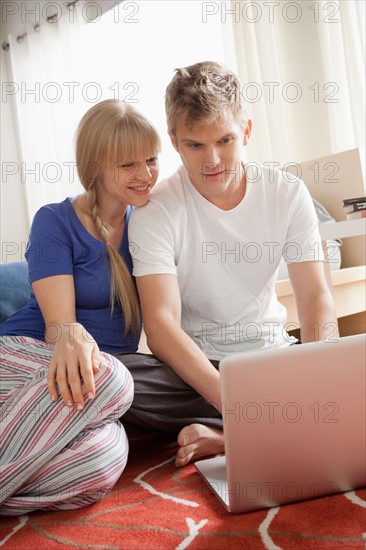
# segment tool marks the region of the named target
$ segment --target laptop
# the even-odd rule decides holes
[[[194,465],[229,512],[242,513],[322,496],[366,486],[366,334],[343,337],[334,341],[319,342],[233,355],[220,362],[220,372],[225,455],[198,461]]]

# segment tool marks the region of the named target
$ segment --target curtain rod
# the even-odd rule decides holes
[[[75,7],[79,0],[74,0],[65,4],[67,9],[71,10],[70,9]],[[18,43],[22,43],[27,35],[27,32],[24,33],[20,35],[18,35],[16,39]],[[52,15],[47,17],[45,21],[49,23],[54,21],[58,14],[56,13]],[[2,49],[5,51],[9,51],[10,47],[9,43],[5,41],[2,45]],[[32,29],[36,32],[40,32],[40,24],[36,23]]]

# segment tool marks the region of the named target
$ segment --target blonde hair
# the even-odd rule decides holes
[[[110,234],[110,228],[102,219],[99,212],[98,195],[98,186],[101,180],[103,169],[112,163],[118,162],[123,163],[140,158],[149,158],[157,155],[161,147],[160,137],[150,122],[130,105],[110,98],[95,105],[84,115],[79,124],[76,136],[76,159],[79,178],[85,190],[92,214],[99,232],[102,241],[106,244],[111,268],[111,305],[112,313],[116,300],[120,303],[125,319],[125,335],[128,331],[132,334],[140,329],[141,323],[138,299],[136,289],[130,272],[118,249],[109,244]]]
[[[240,93],[240,83],[236,75],[220,64],[212,61],[206,61],[182,68],[175,69],[176,73],[166,89],[165,100],[165,105],[168,129],[171,134],[175,135],[177,118],[183,111],[185,115],[185,122],[188,128],[201,121],[206,120],[211,121],[220,117],[224,109],[228,109],[243,127],[246,127],[248,119]]]

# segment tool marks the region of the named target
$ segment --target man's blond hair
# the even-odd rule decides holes
[[[247,125],[248,117],[245,111],[241,96],[240,83],[235,74],[219,63],[210,61],[206,61],[182,68],[178,68],[166,90],[165,99],[165,105],[168,128],[169,133],[175,135],[177,120],[180,114],[184,113],[186,126],[190,128],[200,121],[211,121],[220,117],[225,109],[232,113],[235,118],[244,129]]]

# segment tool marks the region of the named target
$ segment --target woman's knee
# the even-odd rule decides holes
[[[92,475],[89,480],[83,483],[83,489],[81,492],[88,500],[100,500],[106,492],[112,488],[118,480],[125,468],[127,461],[129,449],[128,440],[123,426],[117,421],[105,426],[98,435],[100,439],[99,448],[98,452],[93,452],[88,458],[88,470]],[[78,497],[80,498],[80,492]]]
[[[122,363],[116,358],[106,353],[102,353],[103,362],[102,362],[99,373],[95,375],[96,394],[95,399],[95,403],[99,402],[99,407],[107,400],[115,415],[114,419],[116,420],[122,416],[128,409],[132,403],[134,395],[134,385],[132,377],[130,373]]]

